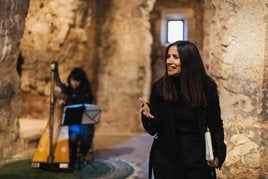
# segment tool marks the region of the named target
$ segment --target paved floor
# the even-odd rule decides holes
[[[97,134],[94,138],[94,151],[95,157],[106,158],[114,158],[122,160],[127,162],[133,166],[135,171],[130,178],[137,179],[146,179],[148,174],[148,159],[150,147],[153,139],[152,136],[145,133],[137,134],[131,136],[102,136]],[[46,120],[39,120],[21,119],[20,122],[21,136],[27,138],[35,137],[41,135],[46,124]],[[31,149],[27,153],[27,155],[32,155],[35,150]],[[28,130],[33,128],[33,125],[35,130]]]

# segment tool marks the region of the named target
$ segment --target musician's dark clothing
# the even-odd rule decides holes
[[[65,105],[80,104],[88,103],[92,103],[93,99],[93,94],[92,96],[90,88],[89,90],[72,89],[70,86],[66,86],[66,85],[62,83],[59,85],[63,93],[67,94],[67,99]]]
[[[215,170],[208,166],[205,157],[205,147],[204,136],[207,126],[209,127],[211,132],[215,151],[214,155],[220,159],[219,167],[224,162],[226,154],[226,146],[224,143],[224,137],[223,126],[220,114],[220,109],[216,85],[211,81],[207,81],[206,86],[206,92],[209,99],[208,106],[205,108],[192,107],[179,96],[177,98],[174,102],[167,102],[156,92],[156,87],[160,82],[156,82],[153,86],[150,99],[150,110],[152,115],[154,115],[154,119],[149,119],[142,115],[143,126],[148,133],[155,136],[155,138],[151,149],[149,167],[149,175],[151,175],[151,168],[156,179],[197,179],[209,179],[213,178],[212,174]],[[179,84],[180,78],[173,78],[173,83]]]
[[[87,153],[91,145],[94,135],[94,130],[95,132],[94,125],[92,124],[87,124],[79,125],[81,124],[77,124],[73,125],[69,125],[69,135],[70,155],[70,163],[72,166],[75,162],[77,157],[78,142],[80,142],[81,146],[80,147],[80,153],[85,156]],[[65,105],[82,104],[91,104],[93,99],[93,95],[91,93],[91,89],[73,89],[69,86],[67,86],[61,82],[58,75],[56,75],[55,81],[57,85],[61,88],[62,92],[67,95],[67,99]]]

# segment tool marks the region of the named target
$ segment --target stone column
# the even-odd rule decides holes
[[[19,42],[22,36],[24,27],[25,18],[28,8],[29,0],[1,0],[0,7],[0,67],[1,65],[0,74],[0,116],[0,157],[6,156],[15,152],[16,148],[14,145],[19,139],[19,125],[18,116],[21,110],[20,85],[20,81],[19,74],[16,69],[17,65],[17,60],[19,56]]]
[[[222,116],[224,121],[225,133],[225,138],[228,148],[226,161],[222,170],[217,173],[222,178],[268,178],[268,150],[267,97],[267,48],[268,44],[267,41],[268,35],[267,31],[268,2],[251,0],[232,0],[228,1],[216,0],[212,0],[214,12],[210,27],[210,49],[209,58],[210,62],[209,66],[210,72],[217,80],[221,98]]]
[[[146,97],[147,99],[150,91],[151,75],[150,58],[152,39],[150,32],[149,14],[155,1],[153,0],[130,0],[126,1],[118,0],[114,0],[110,1],[98,1],[97,5],[103,13],[98,16],[99,20],[97,26],[99,26],[99,47],[98,51],[99,69],[98,103],[102,107],[101,122],[99,128],[99,133],[114,134],[125,134],[140,131],[142,128],[139,114],[137,110],[140,105],[138,101],[138,97]]]

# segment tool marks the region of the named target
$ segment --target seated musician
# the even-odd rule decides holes
[[[74,68],[69,75],[67,80],[68,84],[66,85],[62,83],[59,77],[58,69],[56,63],[55,76],[55,81],[57,85],[66,96],[66,100],[61,100],[60,103],[64,105],[68,105],[88,103],[92,103],[93,99],[93,96],[90,82],[87,77],[85,72],[80,68]],[[69,133],[70,155],[70,166],[73,167],[77,159],[77,154],[78,142],[81,141],[80,149],[80,153],[84,156],[86,156],[92,142],[94,134],[94,124],[77,124],[69,126]]]

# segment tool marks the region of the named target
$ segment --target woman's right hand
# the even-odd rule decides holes
[[[139,98],[139,100],[141,104],[141,108],[139,108],[139,112],[143,113],[141,114],[150,119],[154,119],[154,116],[150,113],[150,109],[148,105],[144,99],[143,98]]]
[[[58,104],[63,105],[67,104],[66,103],[66,101],[62,99],[59,99],[58,102]]]

